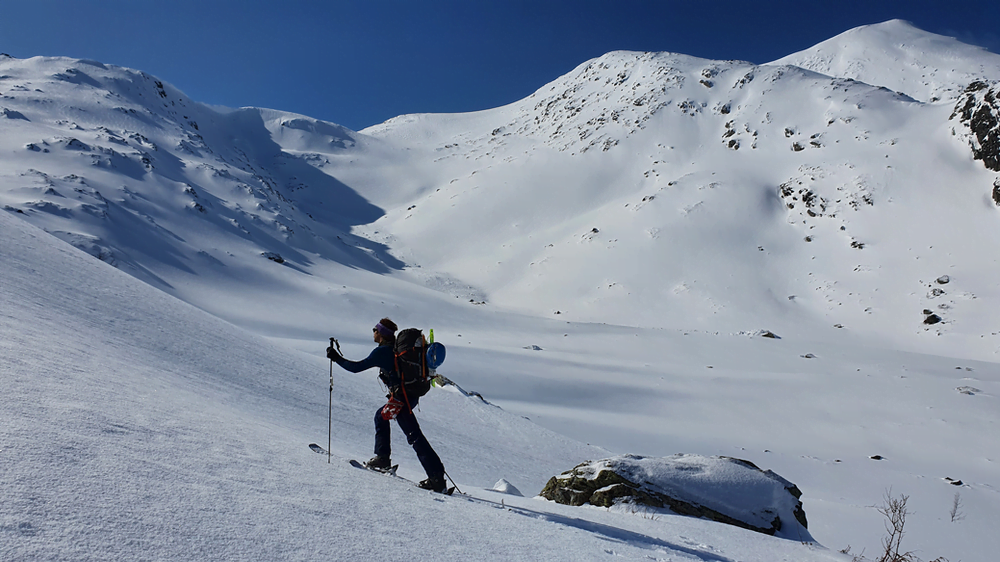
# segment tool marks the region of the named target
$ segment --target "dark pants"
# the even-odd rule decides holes
[[[415,452],[428,477],[435,478],[444,478],[444,468],[440,459],[423,434],[414,414],[404,406],[395,419]],[[375,455],[389,458],[391,453],[390,422],[382,418],[382,407],[375,412],[375,446],[374,451]],[[416,407],[418,398],[410,398],[410,407]]]

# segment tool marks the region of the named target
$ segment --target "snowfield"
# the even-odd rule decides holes
[[[994,527],[1000,516],[1000,314],[1000,204],[994,193],[1000,177],[972,153],[984,148],[956,108],[971,81],[1000,81],[1000,56],[893,21],[857,29],[769,64],[706,60],[679,54],[615,52],[585,63],[513,105],[473,113],[401,116],[361,132],[269,108],[209,108],[144,72],[71,58],[0,59],[0,381],[0,560],[494,560],[600,560],[807,561],[878,557],[885,530],[877,507],[885,496],[909,496],[904,548],[922,559],[992,560],[1000,546]],[[810,538],[800,542],[660,510],[561,505],[536,497],[549,479],[580,464],[627,454],[655,459],[679,454],[744,458],[801,489]],[[374,412],[385,400],[374,373],[332,372],[323,350],[334,335],[352,360],[368,355],[371,326],[384,315],[403,327],[433,328],[449,354],[440,371],[456,383],[427,394],[416,416],[463,495],[433,495],[399,479],[354,469],[346,461],[371,457]],[[411,482],[425,476],[395,426],[393,459]],[[732,501],[733,476],[697,483],[698,495]],[[332,410],[331,463],[306,445],[326,442]]]
[[[819,545],[794,543],[737,528],[718,529],[719,524],[667,514],[651,520],[627,512],[575,508],[491,491],[491,482],[502,476],[527,490],[540,490],[545,479],[582,458],[606,455],[606,451],[554,434],[520,417],[453,390],[436,390],[420,403],[423,426],[467,496],[444,496],[419,490],[407,482],[351,468],[345,460],[370,456],[371,416],[382,403],[373,378],[337,374],[334,391],[333,463],[305,446],[326,436],[327,361],[321,356],[298,353],[232,326],[79,252],[8,214],[2,214],[4,284],[2,325],[5,388],[2,460],[5,497],[0,519],[3,560],[123,560],[130,559],[271,560],[362,559],[399,560],[537,559],[600,560],[615,554],[633,558],[729,560],[726,551],[745,559],[838,560]],[[402,476],[418,480],[419,466],[403,440],[393,443]]]

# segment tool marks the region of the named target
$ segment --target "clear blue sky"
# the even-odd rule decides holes
[[[23,0],[0,5],[0,51],[21,59],[41,55],[91,59],[146,71],[180,88],[197,101],[228,106],[260,106],[295,112],[360,129],[403,113],[471,111],[499,106],[521,99],[578,64],[613,50],[670,51],[714,59],[738,59],[764,63],[803,49],[857,26],[901,18],[927,30],[1000,52],[1000,4],[997,0],[929,1],[921,0],[761,1],[525,0],[401,1],[367,0],[243,0],[239,1],[189,0]]]

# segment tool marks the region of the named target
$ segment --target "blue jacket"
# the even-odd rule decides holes
[[[342,358],[337,361],[338,365],[346,370],[354,373],[358,373],[374,367],[380,368],[380,376],[385,384],[391,388],[400,384],[399,377],[396,371],[394,350],[392,345],[388,343],[382,343],[372,350],[368,357],[360,361],[352,361]]]

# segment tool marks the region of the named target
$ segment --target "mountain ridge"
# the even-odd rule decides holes
[[[154,76],[97,63],[60,58],[5,59],[3,75],[7,154],[22,155],[4,165],[4,205],[86,251],[174,292],[205,267],[235,286],[248,271],[239,256],[267,257],[306,277],[343,275],[343,267],[387,275],[472,301],[537,316],[564,316],[577,321],[676,327],[682,317],[688,328],[793,331],[801,322],[823,331],[840,324],[911,348],[923,345],[920,333],[955,334],[978,354],[994,355],[995,345],[972,342],[991,334],[969,305],[965,320],[955,323],[968,296],[946,302],[874,294],[883,286],[916,285],[950,271],[965,235],[916,234],[935,254],[931,273],[908,242],[890,235],[910,224],[912,217],[986,229],[996,219],[978,201],[992,192],[993,176],[970,160],[965,132],[948,103],[924,103],[886,88],[788,65],[714,61],[672,53],[615,52],[584,63],[526,98],[507,106],[467,114],[403,116],[360,132],[286,112],[252,108],[221,111],[199,104]],[[940,38],[896,21],[849,31],[831,44],[860,33],[921,38],[933,44]],[[977,186],[983,195],[965,194],[961,211],[932,182]],[[921,325],[928,307],[952,306],[938,326]],[[280,272],[278,279],[290,299],[299,281]],[[999,297],[976,282],[960,294]],[[263,260],[255,274],[271,279],[276,272]],[[901,277],[882,281],[873,273],[888,268]],[[150,233],[138,241],[133,229]]]
[[[968,84],[978,79],[1000,80],[1000,56],[980,47],[969,45],[952,38],[926,32],[903,20],[891,20],[883,23],[857,27],[807,49],[776,60],[769,64],[791,64],[832,76],[849,78],[901,92],[925,103],[946,102],[954,101]],[[886,72],[890,68],[897,72]]]

